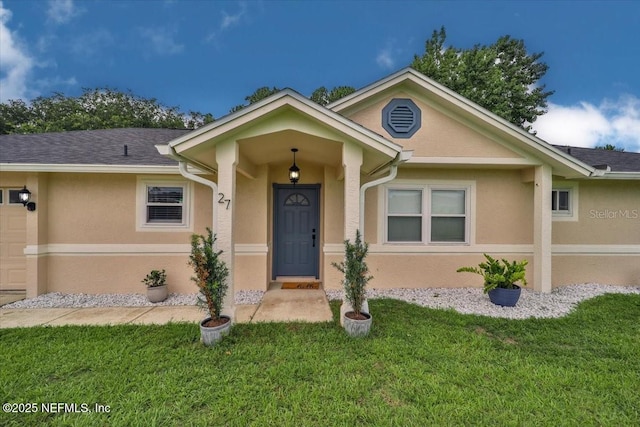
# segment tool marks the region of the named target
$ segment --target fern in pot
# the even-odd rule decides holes
[[[209,347],[213,345],[229,332],[231,325],[231,318],[221,314],[225,297],[228,289],[228,280],[229,272],[225,262],[219,256],[223,252],[214,250],[216,238],[213,234],[211,229],[207,227],[207,235],[192,234],[191,239],[191,253],[189,259],[189,264],[194,270],[195,275],[191,278],[196,284],[200,292],[198,296],[198,304],[207,311],[208,315],[200,324],[202,342]]]
[[[367,335],[370,330],[372,322],[372,316],[367,312],[363,311],[363,307],[366,303],[366,285],[373,277],[369,275],[368,267],[365,261],[368,251],[368,243],[362,241],[360,232],[356,229],[356,238],[352,244],[349,239],[344,241],[345,249],[345,257],[343,262],[331,264],[344,275],[342,282],[345,298],[352,310],[345,312],[342,320],[346,332],[351,336],[357,337]]]
[[[491,301],[495,304],[503,306],[515,306],[521,295],[521,288],[516,283],[520,281],[524,287],[527,283],[526,278],[526,270],[527,260],[509,262],[506,259],[498,260],[486,254],[483,254],[487,262],[482,262],[476,267],[461,267],[456,272],[468,272],[481,275],[484,279],[484,293],[488,294]]]

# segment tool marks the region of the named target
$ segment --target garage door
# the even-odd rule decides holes
[[[26,217],[27,209],[17,200],[19,189],[0,189],[0,290],[24,290],[26,287],[26,258],[24,254],[24,250],[26,245]]]

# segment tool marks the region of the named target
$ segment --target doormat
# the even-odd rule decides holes
[[[320,282],[286,282],[282,284],[282,289],[319,289],[320,285]]]

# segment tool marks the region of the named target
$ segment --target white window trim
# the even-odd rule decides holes
[[[427,246],[469,246],[475,244],[475,227],[476,181],[452,180],[394,180],[393,182],[378,187],[378,240],[385,245],[410,246],[422,247]],[[465,242],[431,242],[431,190],[465,190]],[[422,234],[420,242],[397,242],[388,240],[388,196],[389,190],[422,190]]]
[[[579,184],[576,182],[562,182],[552,184],[552,191],[569,191],[569,211],[552,211],[552,221],[579,221],[578,213],[579,201],[579,190],[578,192]]]
[[[193,206],[194,202],[192,182],[178,178],[164,177],[144,176],[137,178],[136,195],[136,231],[144,232],[151,231],[156,231],[167,232],[174,231],[178,232],[193,231]],[[147,223],[146,219],[147,213],[147,187],[156,186],[183,187],[183,220],[181,224],[171,223]]]

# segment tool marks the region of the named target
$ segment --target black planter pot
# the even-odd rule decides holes
[[[515,284],[513,289],[503,288],[496,288],[488,292],[489,298],[494,304],[506,307],[511,307],[515,306],[519,299],[521,294],[521,288]]]

